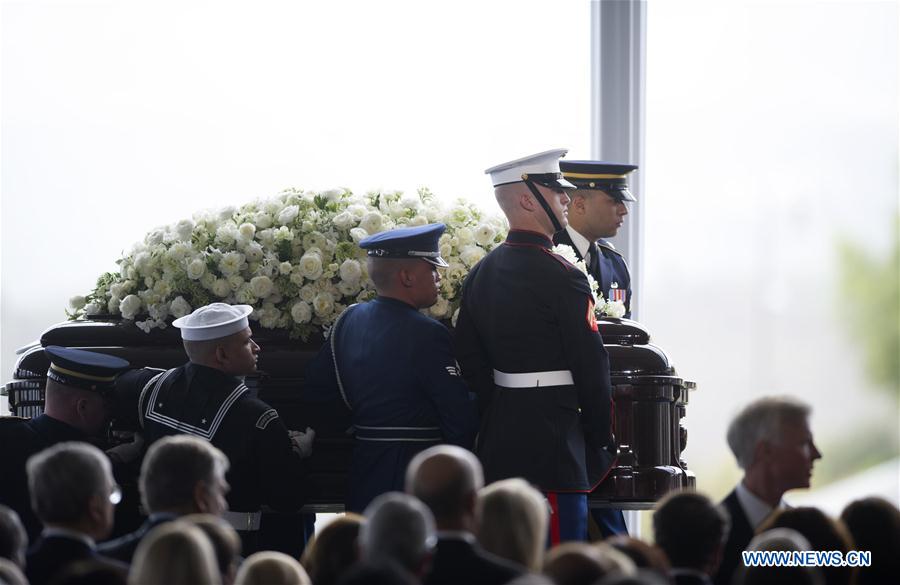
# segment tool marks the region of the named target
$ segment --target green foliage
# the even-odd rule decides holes
[[[893,246],[886,257],[878,257],[851,242],[845,241],[840,244],[840,269],[838,290],[845,291],[855,300],[858,311],[855,318],[846,320],[852,334],[859,343],[865,355],[867,374],[872,382],[896,397],[900,397],[900,216],[895,222]],[[847,298],[842,298],[838,300],[845,308]]]

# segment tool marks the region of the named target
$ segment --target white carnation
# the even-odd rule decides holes
[[[238,237],[238,231],[236,226],[232,223],[227,223],[217,228],[216,233],[215,240],[222,245],[230,245],[234,244]]]
[[[256,226],[251,223],[243,223],[238,227],[239,238],[246,240],[251,240],[254,238],[256,231]]]
[[[165,235],[165,228],[156,228],[148,233],[145,238],[145,242],[148,246],[152,247],[160,244],[163,242]]]
[[[347,207],[347,211],[357,220],[361,220],[365,215],[368,211],[367,206],[360,204],[353,204]]]
[[[290,262],[285,261],[278,264],[278,270],[281,275],[286,275],[291,274],[293,268]]]
[[[240,304],[252,304],[256,302],[257,298],[250,286],[249,283],[244,283],[235,293],[235,297],[236,301]]]
[[[324,249],[326,247],[327,241],[325,237],[322,233],[314,231],[308,234],[303,237],[303,247],[308,250],[312,248]]]
[[[178,239],[188,242],[191,240],[192,234],[195,224],[191,219],[183,219],[175,224],[174,231]]]
[[[160,303],[153,304],[148,307],[148,312],[151,318],[158,321],[163,321],[169,314],[169,303],[164,302]]]
[[[471,229],[464,227],[460,227],[454,232],[457,238],[461,247],[465,246],[474,242],[474,234]]]
[[[562,257],[569,262],[575,265],[579,260],[575,251],[573,247],[568,245],[563,244],[555,245],[552,250],[554,253]]]
[[[624,302],[616,300],[615,301],[607,301],[604,307],[603,313],[611,317],[616,318],[623,318],[626,312]]]
[[[344,230],[348,229],[356,224],[357,220],[350,212],[345,210],[334,217],[332,221],[335,226],[340,229]]]
[[[102,306],[99,302],[93,301],[94,302],[87,303],[84,307],[84,313],[89,316],[99,314],[101,310]]]
[[[262,260],[265,254],[262,246],[258,242],[252,241],[244,248],[245,259],[249,262],[258,262]]]
[[[337,288],[341,295],[345,297],[350,297],[356,295],[361,289],[360,285],[358,281],[349,281],[343,280],[337,284]]]
[[[307,285],[300,288],[298,295],[300,299],[308,303],[312,303],[313,299],[315,298],[316,292],[315,288],[311,285]]]
[[[303,301],[299,301],[292,306],[291,311],[291,316],[294,322],[300,324],[309,322],[312,317],[312,311],[309,304]]]
[[[443,296],[439,296],[436,303],[429,308],[428,312],[433,316],[440,319],[448,317],[450,313],[450,304]]]
[[[121,301],[118,308],[122,315],[126,319],[132,319],[137,315],[141,308],[141,299],[136,295],[130,294]]]
[[[290,275],[290,279],[291,283],[296,284],[294,285],[300,286],[303,284],[304,278],[303,274],[299,271],[298,267],[294,267]]]
[[[216,275],[207,271],[199,280],[201,284],[205,289],[210,290],[213,286],[216,281]]]
[[[211,288],[213,294],[220,298],[224,298],[231,294],[232,290],[230,284],[227,280],[223,279],[217,279],[213,284]]]
[[[192,310],[191,306],[183,297],[179,295],[170,303],[170,312],[175,318],[179,318],[189,314]]]
[[[408,225],[413,227],[418,226],[423,226],[429,223],[427,217],[421,215],[417,215],[411,219],[408,223]]]
[[[301,274],[306,278],[313,280],[317,279],[323,274],[323,269],[321,257],[318,253],[312,252],[308,252],[301,257],[298,267]]]
[[[271,248],[274,246],[275,240],[275,230],[270,228],[271,229],[265,229],[259,232],[258,233],[257,238],[264,247]]]
[[[218,216],[220,220],[230,220],[238,210],[233,206],[227,206],[218,210]]]
[[[329,292],[321,292],[315,295],[313,302],[313,307],[316,314],[320,317],[326,317],[330,315],[334,308],[334,300],[332,296]]]
[[[241,275],[233,275],[226,278],[232,291],[234,292],[243,287],[246,283]]]
[[[266,276],[256,276],[251,279],[250,284],[250,289],[257,298],[267,298],[273,291],[274,285],[271,279]]]
[[[342,280],[353,283],[358,282],[362,274],[362,269],[359,261],[352,259],[346,259],[340,266],[339,271]]]
[[[291,222],[296,219],[299,214],[299,206],[295,205],[291,205],[286,207],[280,211],[277,217],[277,224],[285,225]]]
[[[344,193],[344,189],[338,188],[334,188],[321,192],[320,195],[326,198],[330,202],[334,202],[338,200]]]
[[[269,228],[273,225],[273,221],[272,216],[263,212],[259,212],[254,215],[253,222],[258,229],[265,229]]]
[[[166,252],[166,257],[172,261],[179,262],[185,258],[191,251],[191,247],[187,244],[183,242],[175,242]]]
[[[358,244],[363,239],[369,236],[369,232],[360,226],[356,228],[352,228],[349,233],[354,242],[354,243]]]
[[[193,280],[201,279],[206,273],[206,262],[199,258],[197,258],[192,260],[188,263],[186,272],[188,277]]]
[[[152,271],[151,264],[152,258],[149,252],[144,251],[137,254],[134,258],[134,267],[136,271],[143,275],[147,275]]]

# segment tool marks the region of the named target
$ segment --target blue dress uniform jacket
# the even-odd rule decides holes
[[[17,512],[32,542],[41,533],[42,525],[32,510],[31,506],[25,465],[29,457],[53,445],[67,441],[89,441],[88,436],[78,429],[44,414],[31,419],[16,417],[0,417],[0,483],[0,502]]]
[[[296,511],[303,505],[306,496],[304,483],[305,467],[299,455],[293,451],[288,432],[276,410],[252,395],[241,379],[209,367],[190,363],[167,371],[145,369],[122,375],[117,384],[142,384],[139,413],[147,446],[164,436],[185,433],[208,440],[228,457],[231,465],[226,477],[231,489],[227,496],[229,510],[237,512],[257,512],[263,504],[279,511]]]
[[[593,298],[584,273],[551,251],[552,241],[540,233],[512,230],[504,244],[496,248],[471,270],[464,285],[461,308],[456,330],[458,357],[465,379],[478,395],[483,411],[477,450],[484,466],[486,483],[520,475],[544,491],[565,492],[589,492],[606,476],[615,458],[606,448],[612,444],[610,421],[611,400],[608,357],[593,317]],[[505,388],[494,384],[493,371],[509,374],[569,370],[574,383],[549,387]]]
[[[596,244],[600,252],[597,263],[588,263],[588,271],[598,283],[598,291],[608,300],[610,296],[610,291],[613,283],[617,283],[617,289],[626,291],[624,302],[626,310],[624,318],[631,318],[631,304],[632,294],[630,274],[627,264],[622,254],[617,251],[612,244],[603,239],[597,239]],[[554,243],[571,246],[580,260],[584,259],[578,249],[574,244],[566,230],[563,230],[554,235]]]
[[[361,512],[373,498],[388,491],[403,490],[406,467],[413,456],[421,450],[439,443],[448,443],[471,448],[477,428],[477,413],[454,359],[450,334],[445,326],[421,313],[412,306],[393,298],[379,297],[371,301],[349,307],[339,318],[319,353],[306,369],[304,394],[311,400],[341,399],[350,410],[356,439],[349,474],[347,510]]]

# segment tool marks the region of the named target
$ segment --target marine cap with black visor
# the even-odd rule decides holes
[[[560,169],[560,163],[559,159],[567,153],[568,149],[553,149],[506,162],[487,169],[485,173],[490,175],[494,187],[517,182],[524,182],[550,219],[556,233],[561,231],[563,227],[536,185],[540,185],[555,190],[574,190],[578,187],[565,179]]]

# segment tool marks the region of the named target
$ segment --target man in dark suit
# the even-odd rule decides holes
[[[710,575],[714,574],[721,560],[724,543],[724,538],[728,531],[728,519],[726,513],[718,507],[704,495],[694,492],[672,492],[658,503],[653,519],[654,538],[657,545],[667,556],[672,567],[670,575],[675,585],[712,585]]]
[[[448,265],[440,256],[438,241],[445,228],[442,223],[424,226],[394,229],[365,238],[359,243],[368,253],[368,272],[379,294],[374,300],[350,306],[338,318],[321,350],[307,368],[303,392],[311,400],[341,400],[351,413],[355,442],[349,473],[347,511],[361,512],[379,494],[403,489],[406,468],[413,456],[425,448],[443,442],[471,448],[477,428],[477,412],[454,359],[450,333],[444,325],[418,311],[437,302],[440,275],[437,269]]]
[[[628,213],[628,204],[637,201],[627,187],[627,176],[638,168],[634,165],[597,161],[582,161],[561,159],[560,169],[565,179],[577,186],[577,190],[571,191],[568,209],[568,225],[554,235],[554,243],[571,246],[579,259],[584,260],[589,272],[598,283],[598,291],[606,300],[621,301],[625,308],[624,317],[630,318],[632,293],[630,272],[624,257],[606,238],[614,238]]]
[[[714,577],[716,585],[727,585],[741,562],[741,553],[750,542],[757,527],[774,511],[787,506],[781,496],[790,489],[809,487],[814,461],[822,457],[814,443],[809,424],[810,406],[788,397],[764,397],[749,404],[732,420],[727,433],[728,444],[744,472],[743,479],[721,504],[731,516],[731,524],[721,565]]]
[[[430,572],[423,583],[427,585],[452,585],[463,583],[490,585],[500,585],[510,581],[526,570],[522,567],[484,551],[475,541],[477,491],[483,487],[483,473],[480,463],[470,451],[450,445],[438,445],[418,454],[410,463],[406,478],[406,491],[418,498],[428,506],[434,514],[438,538]]]
[[[114,391],[117,375],[129,366],[128,362],[119,358],[89,351],[48,346],[44,350],[51,363],[47,376],[44,413],[32,419],[16,417],[0,417],[0,445],[10,446],[0,450],[0,503],[7,505],[18,513],[31,541],[40,534],[41,525],[31,508],[25,466],[28,458],[46,448],[65,441],[99,441],[111,412],[110,399]]]
[[[487,170],[495,189],[495,196],[511,227],[506,240],[472,268],[464,284],[456,330],[457,352],[463,376],[478,396],[482,414],[477,450],[488,482],[521,476],[545,493],[552,509],[549,536],[552,543],[587,539],[587,496],[605,477],[615,460],[611,423],[611,392],[608,356],[599,333],[594,310],[594,298],[585,274],[564,258],[553,253],[551,236],[566,225],[567,189],[575,189],[559,172],[559,159],[566,151],[561,149],[544,152],[498,165]]]
[[[63,442],[30,457],[26,466],[33,509],[45,526],[41,537],[28,551],[26,562],[26,575],[31,585],[46,585],[57,574],[77,561],[90,560],[124,568],[126,566],[97,554],[95,542],[109,536],[113,525],[113,507],[121,498],[121,492],[113,479],[111,465],[105,454],[94,446],[80,442]]]
[[[226,494],[229,488],[225,478],[229,465],[228,459],[222,452],[207,441],[188,435],[176,435],[162,438],[150,447],[143,461],[140,480],[143,507],[148,512],[148,518],[138,530],[111,541],[102,544],[97,548],[100,553],[130,564],[140,542],[154,527],[182,516],[197,513],[219,516],[227,509]]]

